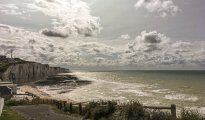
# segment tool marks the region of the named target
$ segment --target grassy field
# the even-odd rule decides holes
[[[0,120],[29,120],[25,118],[19,114],[15,112],[8,107],[4,107],[2,114],[0,118]]]

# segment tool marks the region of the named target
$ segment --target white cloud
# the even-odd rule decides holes
[[[8,15],[22,15],[22,12],[19,11],[19,7],[14,4],[0,4],[0,12],[2,12]]]
[[[101,29],[98,17],[95,17],[90,14],[90,9],[87,3],[80,0],[34,0],[34,2],[33,3],[25,4],[28,6],[26,7],[30,9],[33,11],[39,11],[44,13],[44,14],[49,16],[55,18],[53,22],[54,28],[53,26],[54,31],[63,31],[63,33],[67,33],[70,37],[70,35],[76,36],[79,35],[90,36],[94,35],[100,32]]]
[[[200,45],[203,47],[195,46],[198,44],[188,42],[178,41],[171,41],[171,39],[162,34],[155,31],[150,32],[142,31],[141,35],[137,36],[135,40],[125,46],[121,46],[122,50],[124,47],[125,51],[123,52],[119,51],[117,47],[112,46],[97,42],[89,41],[89,39],[85,40],[85,38],[79,37],[77,38],[78,40],[71,38],[62,39],[54,38],[47,37],[39,33],[31,32],[21,29],[6,25],[0,24],[0,54],[4,54],[9,55],[10,48],[14,49],[14,56],[19,57],[23,59],[28,60],[45,63],[53,65],[76,66],[78,67],[83,66],[130,66],[128,65],[135,66],[143,65],[141,66],[151,65],[155,66],[162,65],[201,65],[205,63],[205,45]]]
[[[47,35],[52,35],[52,37],[55,37],[57,32],[57,37],[61,37],[58,35],[63,34],[63,35],[67,34],[67,36],[83,36],[87,37],[95,35],[99,33],[102,28],[100,25],[100,21],[99,17],[92,16],[90,10],[89,4],[80,0],[29,0],[31,1],[26,1],[26,3],[8,4],[0,4],[0,12],[11,15],[20,15],[25,17],[26,15],[28,16],[33,13],[38,12],[40,12],[47,16],[51,19],[52,23],[51,22],[52,28],[49,30],[48,28],[46,31]],[[41,30],[41,31],[45,31],[46,30]]]
[[[124,34],[122,35],[118,38],[123,39],[127,40],[131,38],[130,35],[126,34]]]
[[[176,5],[174,4],[173,0],[138,0],[136,4],[135,5],[136,8],[146,8],[144,9],[148,10],[148,12],[154,13],[158,13],[161,17],[165,17],[169,15],[174,15],[180,11],[180,8]]]
[[[205,53],[203,49],[204,48],[200,48],[194,49],[196,48],[195,44],[189,43],[190,42],[175,41],[171,41],[170,38],[166,37],[166,36],[155,31],[149,32],[143,31],[133,42],[128,44],[126,50],[124,54],[122,54],[121,59],[122,64],[126,64],[128,65],[132,64],[139,65],[173,65],[182,64],[186,65],[199,64],[204,64],[205,60]]]
[[[106,66],[112,65],[115,63],[112,58],[113,56],[116,52],[114,48],[110,46],[101,43],[93,42],[86,41],[88,42],[86,42],[79,37],[78,40],[72,39],[74,38],[66,39],[52,39],[35,32],[31,32],[21,29],[6,25],[0,24],[0,54],[10,55],[9,54],[10,48],[14,49],[14,56],[17,57],[27,60],[51,64],[52,65],[78,66],[97,66],[108,65]],[[99,59],[100,58],[104,59],[101,63]]]

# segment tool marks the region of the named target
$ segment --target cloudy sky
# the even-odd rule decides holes
[[[69,67],[73,69],[160,69],[205,69],[205,26],[204,22],[205,14],[203,14],[205,2],[204,0],[0,0],[0,54],[9,56],[10,49],[14,49],[14,56],[27,60],[51,64],[51,65]]]

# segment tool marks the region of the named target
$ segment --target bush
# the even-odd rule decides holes
[[[150,112],[150,119],[153,120],[173,120],[173,119],[170,113],[166,112],[164,112],[157,110],[158,111],[154,111]]]
[[[85,119],[90,118],[94,120],[104,119],[108,119],[114,112],[116,110],[115,106],[117,103],[113,101],[98,101],[96,102],[90,102],[85,108],[84,113],[84,117]]]
[[[194,110],[189,110],[183,109],[181,112],[180,120],[202,120],[202,116],[200,115],[198,111]]]
[[[142,105],[143,104],[141,104],[138,102],[131,101],[131,102],[121,105],[123,106],[118,106],[117,110],[114,113],[112,119],[115,120],[135,120],[144,119],[142,118],[147,117],[147,115]]]

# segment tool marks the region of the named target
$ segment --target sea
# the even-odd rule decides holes
[[[115,100],[119,102],[128,102],[133,100],[138,101],[144,105],[153,106],[169,106],[172,104],[176,104],[177,108],[180,109],[184,108],[197,110],[201,113],[205,115],[205,71],[176,71],[172,70],[172,71],[157,70],[157,71],[152,70],[140,71],[127,70],[123,71],[83,71],[71,73],[77,76],[82,80],[87,80],[92,81],[92,83],[84,86],[80,86],[74,89],[70,90],[71,88],[63,85],[55,86],[46,86],[39,88],[48,94],[59,97],[64,98],[68,98],[80,102],[102,100]],[[69,92],[64,92],[60,95],[59,92],[64,90],[69,88]]]

